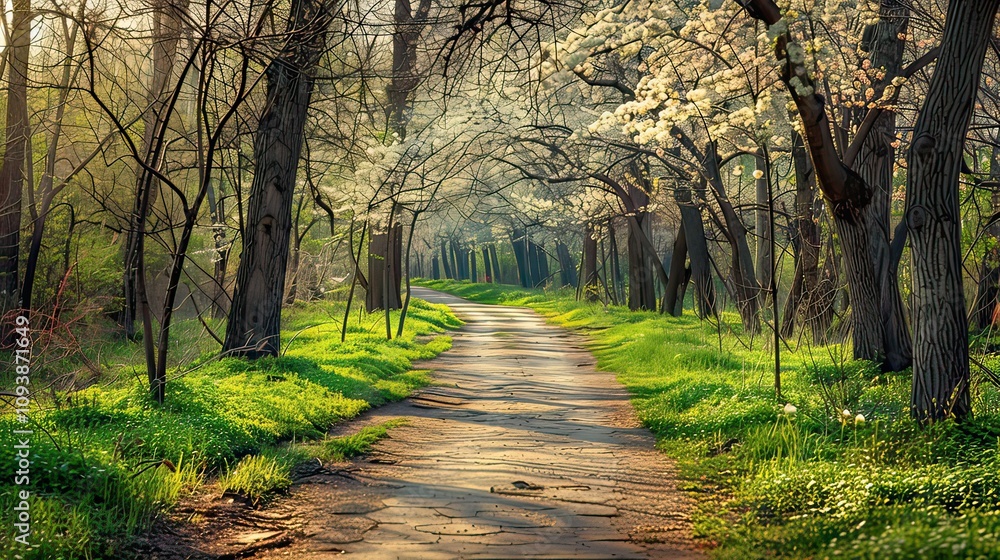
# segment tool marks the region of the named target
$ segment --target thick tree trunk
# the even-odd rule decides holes
[[[833,217],[838,232],[850,296],[851,320],[854,359],[874,361],[878,363],[884,363],[884,341],[885,333],[881,310],[881,292],[878,286],[875,265],[872,261],[869,249],[869,236],[867,215],[862,212],[853,222],[838,216]]]
[[[446,242],[442,242],[440,249],[440,260],[444,275],[446,279],[456,279],[449,262],[447,246]]]
[[[439,257],[435,256],[432,256],[432,279],[437,280],[441,279],[440,268]]]
[[[248,218],[243,236],[243,247],[223,350],[228,353],[255,358],[267,355],[277,355],[280,349],[281,310],[289,252],[289,237],[292,220],[292,199],[303,140],[303,133],[314,81],[312,73],[324,49],[329,14],[325,5],[318,0],[293,0],[285,47],[267,68],[267,89],[264,111],[259,122],[254,145],[255,172],[248,203]]]
[[[854,282],[874,283],[879,301],[878,316],[874,319],[882,322],[882,339],[880,352],[884,361],[883,368],[889,371],[898,371],[910,366],[912,356],[912,348],[895,268],[891,265],[890,244],[891,239],[890,210],[892,191],[892,176],[896,158],[892,142],[896,135],[895,114],[891,111],[882,112],[864,139],[855,162],[855,170],[872,191],[871,203],[863,210],[862,223],[867,229],[868,253],[867,258],[873,265],[873,278],[853,278]],[[881,0],[879,22],[871,28],[870,41],[871,63],[874,68],[884,68],[885,74],[881,81],[875,85],[876,91],[875,97],[880,97],[883,89],[900,72],[909,14],[909,9],[898,0]],[[853,285],[849,277],[849,287]]]
[[[368,259],[368,269],[369,287],[366,297],[366,310],[370,312],[381,309],[400,309],[402,301],[401,294],[402,270],[402,224],[394,224],[390,233],[373,234],[370,241]]]
[[[574,261],[573,257],[565,243],[561,241],[556,241],[556,252],[560,267],[560,287],[576,286],[577,282],[577,267]]]
[[[1000,0],[950,0],[940,54],[922,109],[916,122],[908,160],[906,218],[911,240],[914,350],[911,413],[922,422],[930,422],[951,416],[960,419],[971,414],[968,331],[962,273],[961,224],[959,198],[959,181],[966,135],[975,104],[985,52],[990,42],[994,21]]]
[[[30,0],[14,0],[13,7],[10,48],[8,52],[9,62],[6,107],[6,145],[0,172],[0,313],[18,306],[18,283],[22,195],[25,184],[30,129],[28,125],[27,82],[32,10]]]

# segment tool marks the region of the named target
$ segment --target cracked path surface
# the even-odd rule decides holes
[[[427,289],[413,288],[415,297],[449,305],[467,324],[454,334],[454,348],[419,367],[433,369],[436,385],[407,400],[372,411],[362,421],[370,424],[405,415],[409,424],[392,430],[369,454],[349,464],[330,467],[295,486],[291,496],[268,513],[285,535],[297,535],[254,557],[320,559],[350,555],[366,559],[543,558],[701,558],[690,538],[689,501],[676,489],[674,466],[654,449],[654,438],[637,423],[625,390],[608,374],[594,370],[594,358],[583,346],[583,338],[551,325],[529,309],[478,304]],[[278,534],[256,533],[263,542]],[[252,543],[253,534],[240,537]]]

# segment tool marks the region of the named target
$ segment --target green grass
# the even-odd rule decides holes
[[[920,430],[908,416],[910,381],[908,373],[881,375],[873,364],[845,361],[848,348],[810,346],[804,342],[782,353],[783,399],[774,397],[771,348],[735,335],[738,326],[719,334],[716,328],[689,315],[680,318],[574,301],[571,293],[424,280],[420,284],[484,302],[533,307],[552,322],[588,334],[600,368],[615,373],[631,394],[632,402],[643,423],[657,435],[660,447],[679,462],[684,488],[699,498],[694,517],[696,533],[718,558],[1000,558],[1000,422],[1000,396],[994,386],[977,382],[973,388],[975,418],[961,424],[946,422]],[[737,317],[724,313],[723,323],[737,324]],[[793,415],[782,412],[788,402],[798,409]]]
[[[413,361],[429,358],[449,348],[452,340],[444,332],[462,324],[446,307],[412,300],[403,337],[385,340],[383,315],[351,314],[346,343],[339,342],[343,303],[328,301],[296,305],[286,311],[283,356],[252,361],[233,358],[217,360],[211,350],[179,364],[170,372],[165,405],[158,406],[149,399],[138,360],[126,359],[125,343],[117,343],[103,356],[107,369],[96,384],[71,394],[59,391],[37,397],[46,410],[31,417],[37,424],[31,446],[31,505],[34,548],[26,553],[13,545],[13,504],[16,490],[11,477],[0,482],[0,558],[19,553],[25,558],[104,558],[125,555],[130,537],[147,528],[155,517],[190,492],[208,476],[222,475],[222,486],[256,499],[281,486],[298,452],[276,450],[280,443],[322,439],[332,425],[370,408],[402,398],[429,381],[428,372],[412,370]],[[20,427],[9,414],[0,418],[0,473],[16,471],[12,430]],[[201,329],[181,321],[174,351],[187,357],[191,348],[210,348]],[[45,371],[37,370],[34,381],[41,382]],[[394,326],[399,312],[392,313]]]
[[[287,443],[262,449],[258,454],[244,456],[236,465],[219,476],[218,487],[224,493],[234,493],[247,498],[253,503],[257,503],[273,494],[284,490],[292,485],[292,470],[298,465],[314,459],[330,462],[343,462],[367,452],[373,444],[387,436],[390,429],[404,425],[407,419],[401,418],[362,428],[352,435],[329,437],[319,440],[300,443]]]

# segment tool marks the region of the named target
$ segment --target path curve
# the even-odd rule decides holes
[[[433,369],[435,384],[407,400],[372,411],[363,421],[374,423],[401,416],[411,418],[407,425],[397,428],[368,455],[344,469],[315,476],[296,486],[292,497],[282,507],[299,520],[295,542],[259,557],[316,559],[351,556],[367,559],[538,558],[700,558],[690,542],[689,501],[676,489],[674,466],[653,448],[655,439],[637,423],[624,389],[609,374],[597,371],[582,338],[545,322],[536,312],[523,308],[478,304],[424,288],[413,288],[414,297],[449,305],[466,324],[454,334],[453,349],[417,367]]]

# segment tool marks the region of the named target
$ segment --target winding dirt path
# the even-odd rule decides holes
[[[405,426],[393,429],[369,454],[349,464],[331,465],[293,487],[292,495],[260,513],[256,524],[228,535],[205,535],[256,548],[253,557],[319,559],[349,556],[366,559],[541,558],[701,558],[690,539],[689,502],[676,488],[674,466],[654,449],[654,438],[637,423],[625,391],[609,374],[597,371],[581,337],[545,323],[543,318],[529,309],[478,304],[426,289],[414,288],[415,297],[449,305],[467,324],[455,333],[453,349],[417,367],[433,369],[436,385],[407,400],[372,411],[345,429],[355,431],[361,423],[377,423],[399,417],[410,418]]]

